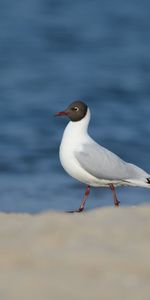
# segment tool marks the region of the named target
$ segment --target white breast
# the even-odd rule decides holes
[[[74,153],[78,150],[78,151],[82,151],[82,144],[84,144],[89,138],[87,131],[88,123],[89,125],[90,115],[90,111],[89,108],[86,115],[81,121],[75,122],[70,121],[68,125],[66,126],[62,139],[60,147],[60,151],[59,154],[61,163],[63,167],[69,175],[82,182],[86,184],[90,184],[95,182],[95,186],[99,185],[99,180],[98,180],[82,168],[75,157]]]

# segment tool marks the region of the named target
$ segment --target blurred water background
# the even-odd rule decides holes
[[[123,159],[136,164],[150,172],[150,1],[146,0],[115,0],[111,1],[99,0],[92,1],[88,0],[19,0],[0,0],[0,7],[0,165],[0,211],[13,212],[29,212],[33,213],[50,209],[62,210],[78,208],[84,192],[84,186],[67,175],[60,165],[58,154],[59,145],[67,120],[54,118],[53,114],[67,106],[72,100],[83,99],[91,107],[92,115],[90,133],[99,143],[120,155]],[[118,188],[118,194],[122,205],[137,205],[150,201],[150,190],[135,188]],[[112,196],[110,190],[103,188],[99,189],[93,189],[87,203],[87,210],[106,205],[112,205]]]

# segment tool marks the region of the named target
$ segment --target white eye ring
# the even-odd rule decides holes
[[[79,108],[78,107],[74,107],[75,112],[76,111],[79,111]]]

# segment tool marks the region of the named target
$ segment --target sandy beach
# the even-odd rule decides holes
[[[75,214],[57,213],[52,211],[36,215],[20,214],[0,214],[0,249],[0,300],[24,300],[28,299],[45,300],[78,300],[76,299],[88,300],[122,299],[150,300],[150,206],[144,205],[143,206],[122,208],[103,208],[81,214]]]

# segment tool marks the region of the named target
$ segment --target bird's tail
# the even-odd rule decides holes
[[[142,178],[134,179],[128,179],[126,182],[130,185],[128,186],[142,187],[146,188],[150,188],[150,174],[149,176],[145,178],[146,177]]]

